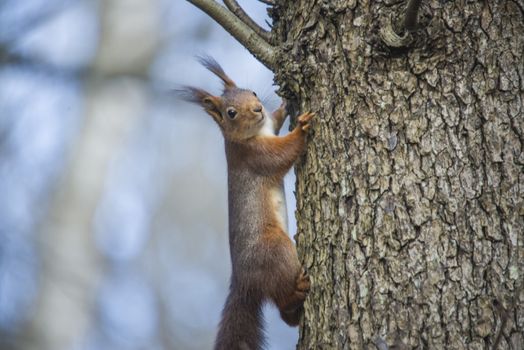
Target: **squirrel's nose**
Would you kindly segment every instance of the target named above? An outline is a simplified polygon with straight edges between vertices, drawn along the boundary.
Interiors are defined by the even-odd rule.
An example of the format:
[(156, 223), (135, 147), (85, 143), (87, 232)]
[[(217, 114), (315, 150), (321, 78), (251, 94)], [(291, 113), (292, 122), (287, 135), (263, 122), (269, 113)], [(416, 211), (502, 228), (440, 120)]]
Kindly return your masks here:
[(262, 107), (261, 105), (257, 105), (253, 107), (252, 111), (256, 113), (258, 113), (262, 112)]

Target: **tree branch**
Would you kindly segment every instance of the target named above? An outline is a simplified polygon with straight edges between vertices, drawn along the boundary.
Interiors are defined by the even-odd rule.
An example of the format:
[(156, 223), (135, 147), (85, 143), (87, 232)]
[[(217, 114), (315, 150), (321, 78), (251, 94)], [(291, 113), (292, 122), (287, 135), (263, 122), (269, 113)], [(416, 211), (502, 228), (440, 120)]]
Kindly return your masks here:
[(270, 33), (258, 25), (241, 7), (236, 0), (223, 0), (224, 3), (228, 9), (232, 12), (241, 20), (266, 41), (271, 44), (271, 37)]
[(403, 19), (401, 23), (398, 23), (398, 27), (393, 25), (393, 15), (389, 20), (384, 27), (380, 29), (380, 35), (384, 43), (388, 46), (394, 48), (407, 48), (413, 41), (413, 36), (410, 34), (417, 29), (418, 13), (422, 0), (408, 0)]
[(416, 29), (418, 12), (419, 9), (421, 4), (421, 0), (409, 0), (406, 8), (404, 21), (403, 22), (403, 30), (412, 31)]
[(205, 12), (218, 23), (236, 39), (260, 61), (270, 69), (273, 70), (275, 63), (275, 48), (258, 35), (256, 32), (238, 18), (230, 11), (213, 0), (186, 0)]

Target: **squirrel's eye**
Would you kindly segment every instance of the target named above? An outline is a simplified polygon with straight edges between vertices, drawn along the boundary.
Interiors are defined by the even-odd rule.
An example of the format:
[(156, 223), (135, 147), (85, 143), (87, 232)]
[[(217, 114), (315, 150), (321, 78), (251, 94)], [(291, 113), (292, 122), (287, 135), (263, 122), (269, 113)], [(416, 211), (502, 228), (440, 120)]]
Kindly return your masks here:
[(226, 112), (227, 112), (227, 114), (230, 119), (234, 119), (236, 117), (237, 113), (237, 111), (233, 108), (228, 108)]
[(255, 97), (257, 97), (257, 94), (254, 92), (252, 92)]

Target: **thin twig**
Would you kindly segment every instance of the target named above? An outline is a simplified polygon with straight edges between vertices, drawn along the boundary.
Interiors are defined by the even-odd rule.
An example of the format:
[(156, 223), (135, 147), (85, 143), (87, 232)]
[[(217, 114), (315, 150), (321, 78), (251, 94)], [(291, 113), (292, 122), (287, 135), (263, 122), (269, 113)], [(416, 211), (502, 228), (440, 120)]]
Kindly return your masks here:
[(270, 69), (274, 69), (275, 61), (275, 48), (258, 35), (255, 31), (248, 26), (227, 9), (213, 0), (186, 0), (205, 12), (218, 23), (236, 39), (259, 60)]
[(421, 3), (421, 0), (409, 0), (406, 8), (404, 21), (403, 22), (403, 29), (408, 31), (409, 32), (410, 32), (416, 29), (417, 23), (418, 11), (420, 7)]
[(271, 42), (271, 37), (270, 33), (258, 25), (241, 7), (236, 0), (222, 0), (228, 9), (232, 12), (241, 20), (252, 29), (261, 37), (269, 43)]
[(274, 6), (274, 1), (272, 0), (257, 0), (265, 4), (272, 6)]

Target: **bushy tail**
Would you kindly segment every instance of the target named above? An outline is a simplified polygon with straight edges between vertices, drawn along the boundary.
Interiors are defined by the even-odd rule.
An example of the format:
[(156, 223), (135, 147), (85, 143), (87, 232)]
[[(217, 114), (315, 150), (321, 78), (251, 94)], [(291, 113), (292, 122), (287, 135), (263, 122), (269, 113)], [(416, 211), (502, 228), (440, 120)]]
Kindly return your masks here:
[(263, 348), (264, 343), (262, 305), (261, 299), (257, 296), (251, 296), (241, 295), (233, 289), (231, 289), (226, 301), (222, 314), (222, 319), (219, 326), (219, 329), (215, 343), (215, 350), (259, 350)]

